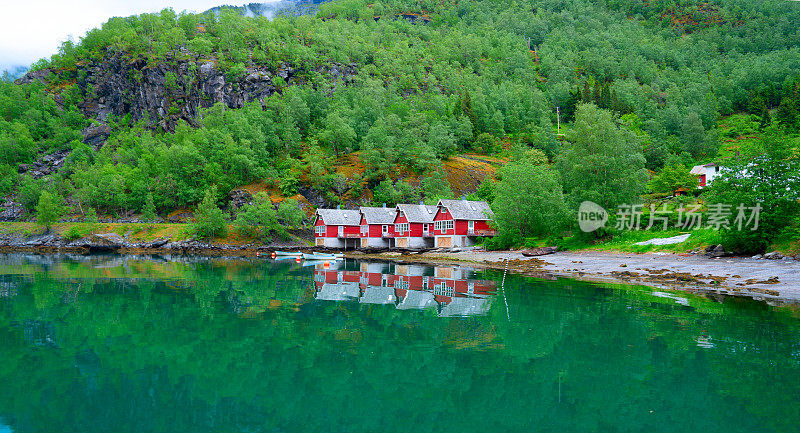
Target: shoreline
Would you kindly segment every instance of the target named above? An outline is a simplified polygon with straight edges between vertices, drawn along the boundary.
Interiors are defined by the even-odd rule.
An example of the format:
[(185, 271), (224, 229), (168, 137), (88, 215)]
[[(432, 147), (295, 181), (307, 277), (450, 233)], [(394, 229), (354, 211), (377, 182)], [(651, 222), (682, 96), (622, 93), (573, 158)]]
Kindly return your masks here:
[[(525, 257), (520, 252), (508, 251), (415, 252), (407, 251), (365, 252), (357, 251), (344, 251), (345, 258), (431, 265), (449, 265), (470, 266), (475, 268), (504, 270), (530, 277), (549, 280), (564, 278), (601, 283), (640, 285), (663, 289), (715, 295), (746, 297), (761, 301), (787, 303), (800, 303), (800, 261), (793, 259), (771, 260), (735, 257), (715, 258), (692, 254), (603, 252), (589, 251), (566, 251), (535, 257)], [(140, 255), (251, 258), (268, 258), (273, 251), (281, 249), (322, 251), (327, 249), (307, 246), (241, 245), (223, 245), (193, 240), (174, 242), (160, 242), (143, 245), (139, 244), (90, 246), (73, 244), (32, 246), (14, 245), (4, 242), (0, 245), (0, 253), (73, 254), (87, 254), (108, 253), (133, 256)]]
[(495, 269), (505, 269), (507, 264), (509, 271), (536, 278), (546, 279), (565, 278), (602, 283), (641, 285), (658, 288), (716, 295), (746, 297), (762, 301), (771, 301), (787, 303), (800, 303), (800, 261), (794, 259), (772, 260), (735, 257), (711, 258), (701, 255), (665, 253), (636, 253), (577, 251), (567, 251), (536, 257), (525, 257), (519, 252), (468, 251), (464, 252), (435, 252), (397, 256), (358, 254), (352, 257), (435, 264), (456, 264)]

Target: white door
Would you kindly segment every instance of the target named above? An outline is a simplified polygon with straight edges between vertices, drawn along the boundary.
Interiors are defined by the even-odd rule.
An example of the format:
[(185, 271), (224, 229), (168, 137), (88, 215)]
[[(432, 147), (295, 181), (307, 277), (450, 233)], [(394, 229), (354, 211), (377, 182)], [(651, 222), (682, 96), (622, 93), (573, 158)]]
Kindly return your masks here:
[(468, 232), (471, 234), (475, 233), (474, 232), (474, 221), (469, 221), (468, 224)]
[(382, 232), (384, 235), (388, 234), (388, 225), (383, 225), (382, 228)]
[(338, 235), (339, 237), (343, 237), (344, 233), (344, 226), (338, 226)]

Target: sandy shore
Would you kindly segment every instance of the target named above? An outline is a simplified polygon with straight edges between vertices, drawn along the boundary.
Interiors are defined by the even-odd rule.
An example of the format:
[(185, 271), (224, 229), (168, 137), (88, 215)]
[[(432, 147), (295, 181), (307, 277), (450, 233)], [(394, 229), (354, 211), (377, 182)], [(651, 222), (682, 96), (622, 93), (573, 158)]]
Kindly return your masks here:
[(632, 254), (601, 252), (561, 252), (529, 259), (516, 252), (466, 251), (454, 253), (428, 253), (411, 256), (402, 256), (394, 258), (416, 261), (453, 262), (467, 262), (479, 265), (501, 268), (505, 267), (507, 259), (510, 270), (541, 278), (566, 277), (585, 280), (631, 284), (641, 284), (656, 287), (751, 297), (756, 299), (800, 302), (800, 261), (792, 259), (774, 260), (743, 258), (725, 258), (713, 259), (698, 255), (656, 253)]

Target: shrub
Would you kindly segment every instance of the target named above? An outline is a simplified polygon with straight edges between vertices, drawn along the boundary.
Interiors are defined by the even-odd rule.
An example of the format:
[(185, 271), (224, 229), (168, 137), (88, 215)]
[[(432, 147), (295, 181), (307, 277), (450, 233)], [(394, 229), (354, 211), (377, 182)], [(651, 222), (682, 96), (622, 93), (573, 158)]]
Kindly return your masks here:
[(142, 220), (148, 222), (155, 221), (157, 217), (152, 193), (148, 193), (146, 197), (145, 204), (141, 216)]
[(499, 152), (502, 148), (498, 140), (492, 135), (488, 133), (481, 133), (476, 139), (473, 146), (480, 152), (486, 154), (494, 154)]
[(64, 211), (61, 202), (60, 197), (52, 194), (47, 191), (43, 191), (36, 206), (37, 218), (37, 223), (43, 226), (48, 230), (50, 230), (52, 224), (58, 221)]
[(245, 207), (238, 215), (234, 223), (236, 231), (246, 236), (252, 237), (256, 237), (260, 235), (265, 239), (274, 231), (282, 235), (286, 235), (284, 229), (278, 222), (278, 214), (274, 208), (268, 195), (262, 192), (257, 194), (254, 198), (254, 204)]
[(197, 235), (201, 238), (209, 239), (215, 237), (224, 236), (226, 229), (226, 220), (224, 212), (218, 207), (216, 202), (217, 188), (218, 187), (214, 186), (206, 190), (203, 201), (198, 206), (195, 216), (196, 220), (195, 229)]
[(283, 196), (292, 196), (297, 194), (299, 183), (297, 179), (293, 175), (289, 174), (280, 180), (279, 188)]
[(91, 227), (82, 227), (78, 225), (71, 225), (64, 234), (64, 238), (68, 240), (73, 241), (84, 237), (91, 233), (92, 230)]
[(289, 199), (281, 202), (278, 207), (277, 212), (277, 218), (285, 225), (291, 227), (296, 227), (303, 223), (304, 214), (297, 200), (293, 199)]

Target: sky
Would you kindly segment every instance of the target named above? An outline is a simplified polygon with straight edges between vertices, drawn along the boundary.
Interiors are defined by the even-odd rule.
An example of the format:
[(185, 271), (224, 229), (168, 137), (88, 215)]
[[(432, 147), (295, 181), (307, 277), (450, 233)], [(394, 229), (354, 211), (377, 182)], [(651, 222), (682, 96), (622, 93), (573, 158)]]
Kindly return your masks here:
[(149, 12), (156, 12), (171, 6), (176, 12), (184, 11), (201, 12), (220, 4), (239, 5), (259, 1), (255, 0), (242, 1), (238, 0), (2, 0), (2, 8), (0, 14), (0, 71), (19, 65), (28, 66), (39, 59), (54, 54), (62, 42), (70, 37), (77, 41), (89, 30), (100, 26), (110, 18), (116, 16), (127, 16)]

